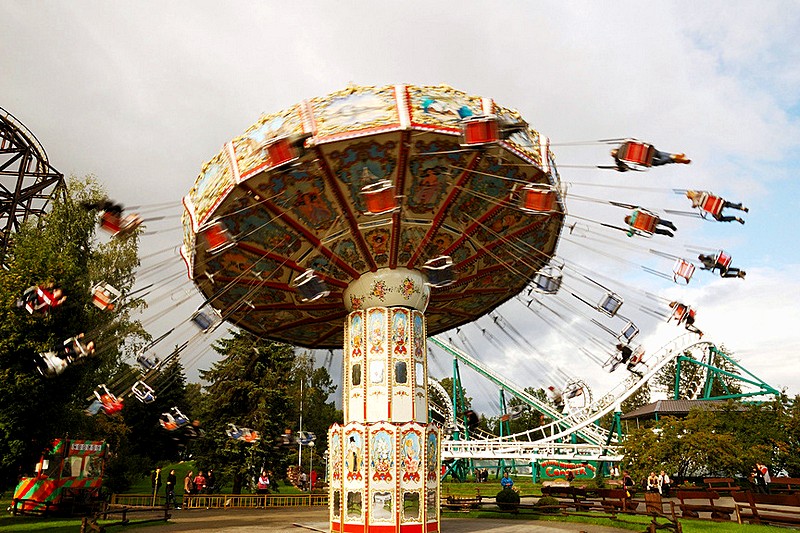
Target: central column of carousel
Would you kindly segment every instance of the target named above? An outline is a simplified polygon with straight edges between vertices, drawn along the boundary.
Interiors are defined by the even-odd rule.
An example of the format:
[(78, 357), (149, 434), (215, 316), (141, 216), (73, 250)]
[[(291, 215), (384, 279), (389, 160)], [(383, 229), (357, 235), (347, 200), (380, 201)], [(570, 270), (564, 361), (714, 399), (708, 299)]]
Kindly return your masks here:
[(421, 273), (404, 268), (364, 275), (345, 292), (346, 303), (351, 310), (344, 327), (343, 389), (344, 425), (335, 424), (329, 429), (330, 528), (331, 532), (422, 532), (439, 531), (439, 490), (440, 434), (438, 427), (428, 423), (426, 330), (424, 311), (429, 299), (429, 290)]

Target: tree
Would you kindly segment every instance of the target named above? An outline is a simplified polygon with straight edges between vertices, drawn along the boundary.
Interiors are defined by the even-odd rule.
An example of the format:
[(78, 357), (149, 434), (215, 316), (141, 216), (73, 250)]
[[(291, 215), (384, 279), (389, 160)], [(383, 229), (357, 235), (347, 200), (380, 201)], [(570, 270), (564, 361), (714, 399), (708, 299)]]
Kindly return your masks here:
[[(133, 344), (147, 337), (138, 324), (130, 320), (130, 312), (141, 303), (131, 299), (111, 312), (101, 311), (92, 305), (90, 291), (93, 282), (105, 280), (126, 294), (134, 282), (134, 269), (138, 264), (136, 235), (102, 244), (95, 237), (95, 213), (83, 209), (81, 202), (98, 200), (106, 196), (93, 178), (69, 181), (66, 198), (55, 200), (49, 215), (27, 222), (14, 236), (11, 250), (5, 259), (5, 269), (0, 269), (0, 366), (0, 486), (6, 485), (23, 469), (33, 464), (41, 451), (53, 438), (66, 435), (90, 437), (103, 434), (103, 429), (82, 414), (93, 388), (107, 378), (126, 348), (125, 340)], [(82, 332), (96, 342), (97, 350), (94, 356), (83, 364), (71, 365), (62, 376), (46, 380), (36, 371), (37, 353), (57, 349), (64, 340)], [(66, 302), (46, 315), (30, 315), (14, 303), (28, 286), (56, 283), (67, 296)]]
[[(686, 359), (681, 362), (681, 374), (679, 380), (679, 389), (681, 398), (691, 397), (698, 398), (703, 396), (707, 380), (714, 375), (709, 393), (710, 397), (725, 396), (731, 394), (738, 394), (742, 392), (741, 383), (733, 376), (716, 373), (700, 364), (691, 361), (699, 361), (692, 351), (686, 351), (682, 356)], [(723, 345), (706, 354), (708, 364), (716, 368), (735, 375), (740, 375), (733, 356)], [(659, 388), (667, 390), (671, 398), (674, 389), (677, 370), (677, 358), (666, 364), (662, 370), (654, 378), (654, 382)]]
[[(196, 448), (198, 467), (202, 469), (214, 468), (216, 473), (232, 480), (234, 493), (239, 493), (260, 468), (282, 472), (285, 466), (286, 450), (279, 448), (277, 440), (290, 425), (291, 401), (290, 387), (294, 358), (293, 348), (289, 345), (263, 340), (245, 332), (239, 332), (217, 342), (213, 347), (224, 359), (214, 364), (210, 370), (201, 372), (201, 378), (209, 383), (201, 403), (198, 415), (205, 429), (205, 436), (200, 439)], [(229, 423), (259, 431), (261, 439), (258, 443), (248, 444), (230, 439), (226, 434), (226, 428)]]
[[(303, 430), (313, 432), (316, 437), (315, 444), (308, 453), (322, 454), (327, 448), (327, 430), (334, 422), (343, 423), (343, 412), (336, 409), (334, 400), (328, 400), (337, 388), (326, 368), (322, 367), (314, 368), (314, 359), (307, 353), (298, 356), (295, 361), (294, 369), (291, 374), (294, 378), (291, 386), (292, 394), (296, 399), (292, 404), (299, 407), (302, 403), (303, 409)], [(289, 410), (296, 413), (294, 419), (299, 420), (299, 412)], [(301, 399), (301, 382), (303, 383)], [(298, 426), (291, 429), (299, 429)]]

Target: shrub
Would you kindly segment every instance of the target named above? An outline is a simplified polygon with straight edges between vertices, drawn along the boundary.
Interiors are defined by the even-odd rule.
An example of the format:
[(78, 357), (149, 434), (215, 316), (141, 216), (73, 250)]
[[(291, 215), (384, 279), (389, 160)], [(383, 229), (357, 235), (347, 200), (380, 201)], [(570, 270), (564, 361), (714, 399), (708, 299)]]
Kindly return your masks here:
[(544, 496), (537, 501), (535, 505), (538, 508), (544, 508), (540, 510), (545, 513), (558, 513), (559, 511), (560, 501), (556, 498), (549, 496)]
[(496, 503), (501, 510), (516, 510), (518, 505), (520, 502), (520, 497), (518, 493), (511, 488), (505, 488), (496, 495)]

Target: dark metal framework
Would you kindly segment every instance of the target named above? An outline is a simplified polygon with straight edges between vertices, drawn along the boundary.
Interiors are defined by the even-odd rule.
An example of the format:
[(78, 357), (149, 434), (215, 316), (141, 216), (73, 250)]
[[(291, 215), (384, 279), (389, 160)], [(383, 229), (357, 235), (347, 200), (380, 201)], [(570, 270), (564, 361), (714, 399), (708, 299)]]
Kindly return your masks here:
[(0, 106), (0, 262), (5, 255), (11, 242), (11, 236), (31, 215), (39, 216), (45, 213), (53, 199), (59, 195), (63, 198), (66, 192), (64, 176), (50, 165), (44, 149), (38, 140), (21, 122)]

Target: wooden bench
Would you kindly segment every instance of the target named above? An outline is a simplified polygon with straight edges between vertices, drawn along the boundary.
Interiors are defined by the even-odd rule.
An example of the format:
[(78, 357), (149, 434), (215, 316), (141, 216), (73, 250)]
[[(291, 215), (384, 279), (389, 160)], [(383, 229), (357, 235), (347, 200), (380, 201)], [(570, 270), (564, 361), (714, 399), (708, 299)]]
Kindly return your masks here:
[(770, 493), (791, 493), (800, 491), (800, 478), (780, 477), (773, 477), (769, 485)]
[[(675, 514), (675, 506), (673, 501), (663, 501), (660, 494), (656, 492), (645, 492), (645, 508), (646, 514), (652, 518), (647, 530), (648, 533), (655, 533), (660, 530), (671, 530), (677, 533), (682, 533), (682, 527)], [(669, 512), (665, 512), (664, 508), (664, 504), (668, 504)], [(659, 523), (658, 519), (664, 520), (664, 523)]]
[(733, 478), (717, 477), (708, 477), (703, 480), (709, 490), (715, 491), (719, 493), (731, 493), (742, 490)]
[(682, 517), (699, 518), (699, 513), (704, 512), (711, 513), (712, 520), (730, 520), (732, 512), (735, 510), (731, 507), (726, 507), (718, 505), (714, 502), (720, 498), (719, 492), (709, 490), (678, 490), (676, 495), (680, 502), (679, 507), (681, 509)]
[(569, 500), (567, 506), (574, 507), (576, 511), (588, 510), (591, 506), (591, 502), (587, 502), (587, 489), (580, 487), (554, 485), (541, 487), (543, 496), (547, 496), (562, 500)]
[(590, 496), (594, 495), (599, 499), (599, 503), (604, 509), (609, 510), (636, 511), (639, 502), (634, 501), (629, 497), (627, 489), (609, 489), (599, 488), (591, 491)]
[(749, 492), (734, 492), (732, 496), (735, 503), (735, 511), (738, 523), (742, 524), (746, 521), (757, 524), (800, 525), (800, 494), (761, 494)]
[(440, 502), (440, 507), (446, 510), (462, 512), (468, 512), (474, 509), (479, 508), (482, 502), (482, 496), (478, 495), (474, 497), (461, 497), (450, 495), (445, 496), (443, 495)]

